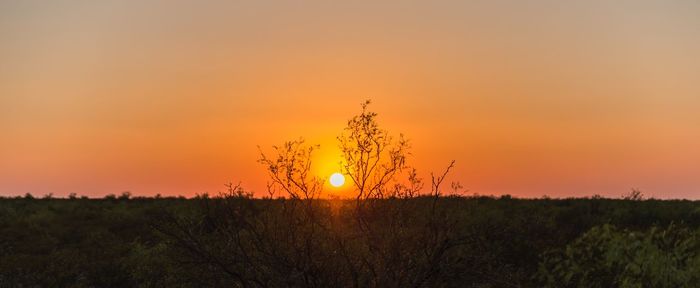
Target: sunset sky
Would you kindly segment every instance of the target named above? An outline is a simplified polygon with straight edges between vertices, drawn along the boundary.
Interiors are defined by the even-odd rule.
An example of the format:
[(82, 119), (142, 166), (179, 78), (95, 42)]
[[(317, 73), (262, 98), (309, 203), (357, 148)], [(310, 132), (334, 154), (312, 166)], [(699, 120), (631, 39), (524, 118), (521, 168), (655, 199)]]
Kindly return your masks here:
[(259, 149), (302, 137), (322, 146), (315, 160), (318, 176), (329, 177), (339, 157), (335, 139), (349, 118), (360, 111), (360, 103), (369, 98), (382, 126), (395, 134), (403, 133), (412, 141), (412, 163), (424, 177), (457, 160), (450, 181), (460, 181), (470, 194), (510, 194), (520, 197), (619, 196), (636, 187), (646, 195), (661, 198), (700, 198), (700, 1), (344, 1), (24, 1), (0, 0), (0, 195), (48, 194), (64, 196), (71, 192), (97, 197), (129, 190), (136, 195), (185, 195), (222, 190), (229, 180), (263, 194), (266, 172), (256, 161)]

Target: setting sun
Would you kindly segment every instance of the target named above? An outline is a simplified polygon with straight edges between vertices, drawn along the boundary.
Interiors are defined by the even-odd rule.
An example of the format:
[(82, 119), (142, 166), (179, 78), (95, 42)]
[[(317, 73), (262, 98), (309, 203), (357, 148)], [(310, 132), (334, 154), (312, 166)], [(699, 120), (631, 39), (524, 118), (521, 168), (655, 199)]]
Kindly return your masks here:
[(474, 287), (700, 287), (700, 70), (700, 0), (650, 1), (554, 0), (320, 1), (249, 1), (0, 0), (0, 253), (0, 287), (171, 287)]
[(330, 184), (334, 187), (341, 187), (345, 182), (345, 177), (340, 173), (337, 172), (331, 175), (329, 180)]

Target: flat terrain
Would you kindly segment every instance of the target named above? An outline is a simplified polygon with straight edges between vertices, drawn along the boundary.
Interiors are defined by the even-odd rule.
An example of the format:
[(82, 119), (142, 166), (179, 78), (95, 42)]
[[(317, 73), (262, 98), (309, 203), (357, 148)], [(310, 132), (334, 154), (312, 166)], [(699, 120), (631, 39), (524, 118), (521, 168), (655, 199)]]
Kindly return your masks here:
[(0, 198), (0, 287), (268, 287), (291, 286), (322, 287), (333, 286), (394, 287), (579, 287), (652, 285), (639, 287), (677, 287), (698, 285), (700, 266), (698, 230), (700, 226), (700, 202), (684, 201), (594, 199), (541, 199), (525, 200), (506, 197), (466, 197), (391, 199), (368, 201), (359, 208), (354, 201), (336, 200), (266, 200), (241, 197), (215, 198), (131, 198), (126, 196), (101, 199), (58, 199)]

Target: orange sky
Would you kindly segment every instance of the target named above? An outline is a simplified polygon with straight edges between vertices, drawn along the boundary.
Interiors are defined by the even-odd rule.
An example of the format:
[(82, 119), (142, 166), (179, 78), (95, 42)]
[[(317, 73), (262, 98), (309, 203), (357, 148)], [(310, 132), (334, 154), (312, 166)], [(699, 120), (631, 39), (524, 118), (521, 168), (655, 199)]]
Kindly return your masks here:
[(0, 195), (43, 194), (67, 195), (72, 192), (92, 196), (129, 191), (137, 195), (188, 195), (219, 191), (230, 180), (261, 193), (266, 175), (257, 162), (257, 144), (266, 147), (303, 136), (308, 142), (321, 144), (320, 174), (336, 161), (335, 138), (363, 100), (370, 99), (382, 125), (393, 132), (406, 134), (413, 142), (413, 163), (424, 177), (455, 159), (458, 163), (450, 180), (459, 180), (471, 193), (561, 197), (599, 194), (617, 197), (635, 187), (647, 195), (663, 198), (700, 198), (700, 180), (700, 2), (694, 1), (514, 1), (295, 1), (116, 1), (2, 1), (0, 7)]

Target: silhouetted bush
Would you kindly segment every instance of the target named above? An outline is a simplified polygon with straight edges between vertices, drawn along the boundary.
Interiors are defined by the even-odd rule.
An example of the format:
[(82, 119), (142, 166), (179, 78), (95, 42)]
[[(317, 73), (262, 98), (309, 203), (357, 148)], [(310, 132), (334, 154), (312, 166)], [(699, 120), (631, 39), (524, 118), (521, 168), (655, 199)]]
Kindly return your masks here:
[(518, 199), (509, 195), (460, 197), (453, 195), (462, 186), (453, 182), (452, 195), (446, 196), (441, 187), (454, 162), (442, 173), (432, 175), (427, 185), (408, 164), (409, 144), (403, 137), (393, 138), (376, 123), (376, 113), (368, 112), (366, 102), (360, 114), (350, 119), (339, 140), (344, 159), (341, 169), (355, 189), (352, 199), (322, 198), (324, 180), (311, 174), (311, 156), (316, 147), (297, 140), (275, 147), (271, 154), (261, 152), (260, 162), (267, 170), (270, 181), (265, 197), (257, 199), (240, 185), (228, 184), (225, 191), (217, 195), (201, 194), (191, 199), (183, 197), (131, 197), (131, 193), (110, 194), (102, 199), (78, 198), (71, 194), (68, 199), (23, 197), (0, 199), (0, 287), (543, 287), (695, 287), (699, 281), (699, 248), (700, 206), (698, 202), (645, 199), (637, 190), (621, 199), (608, 199), (597, 196), (586, 199)]

